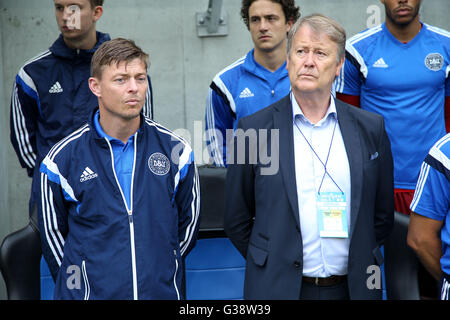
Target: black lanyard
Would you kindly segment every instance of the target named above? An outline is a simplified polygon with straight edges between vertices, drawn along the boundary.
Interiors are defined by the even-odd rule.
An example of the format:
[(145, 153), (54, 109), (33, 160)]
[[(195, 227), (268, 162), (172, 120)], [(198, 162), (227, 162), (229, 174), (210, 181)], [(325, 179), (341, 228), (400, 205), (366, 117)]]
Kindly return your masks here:
[(296, 119), (294, 119), (294, 123), (297, 128), (301, 134), (304, 138), (310, 148), (314, 153), (318, 159), (322, 164), (324, 167), (325, 171), (323, 176), (319, 187), (318, 194), (320, 194), (321, 187), (323, 183), (326, 174), (327, 175), (328, 175), (333, 182), (341, 192), (343, 195), (344, 193), (337, 183), (335, 181), (327, 170), (327, 165), (334, 137), (336, 126), (338, 121), (336, 120), (333, 130), (332, 136), (328, 152), (325, 163), (321, 160), (319, 156), (316, 152), (303, 133), (299, 127), (296, 122)]

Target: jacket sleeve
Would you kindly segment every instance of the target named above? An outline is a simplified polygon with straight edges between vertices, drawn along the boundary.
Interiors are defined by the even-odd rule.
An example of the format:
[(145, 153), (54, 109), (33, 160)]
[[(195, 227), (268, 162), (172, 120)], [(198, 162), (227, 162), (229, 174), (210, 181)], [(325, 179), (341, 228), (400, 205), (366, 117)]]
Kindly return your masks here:
[(333, 84), (336, 91), (336, 93), (340, 93), (348, 95), (360, 96), (361, 86), (363, 74), (362, 75), (361, 69), (364, 66), (359, 54), (351, 45), (347, 44), (346, 56), (344, 64), (339, 75)]
[(176, 176), (175, 192), (174, 199), (178, 209), (178, 232), (180, 251), (181, 254), (184, 258), (194, 246), (195, 244), (199, 227), (200, 201), (200, 189), (198, 173), (194, 160), (193, 152), (187, 143), (179, 159), (179, 169)]
[[(39, 210), (38, 215), (38, 220), (41, 238), (42, 250), (43, 255), (55, 280), (62, 262), (65, 241), (68, 231), (68, 222), (67, 224), (68, 211), (66, 207), (66, 199), (70, 199), (74, 197), (68, 186), (64, 178), (60, 176), (59, 171), (55, 163), (46, 157), (43, 161), (40, 167), (41, 198), (38, 206)], [(65, 189), (62, 185), (66, 185)]]
[(146, 94), (146, 100), (143, 109), (143, 114), (147, 117), (153, 120), (154, 115), (153, 106), (153, 92), (152, 87), (151, 80), (150, 76), (147, 76), (148, 82), (148, 88)]
[(28, 176), (32, 177), (36, 161), (37, 156), (36, 139), (37, 121), (39, 114), (39, 97), (34, 82), (22, 68), (17, 75), (14, 83), (11, 97), (10, 116), (10, 137), (12, 145), (19, 159), (21, 166), (27, 169)]
[[(227, 235), (244, 258), (246, 258), (249, 241), (255, 215), (255, 209), (254, 182), (255, 176), (253, 166), (250, 161), (252, 151), (247, 138), (245, 141), (245, 149), (238, 148), (238, 137), (235, 136), (231, 145), (232, 151), (228, 153), (233, 155), (233, 160), (228, 165), (225, 191), (225, 207), (224, 228)], [(239, 152), (245, 152), (244, 162), (236, 160), (240, 157)], [(238, 128), (242, 128), (243, 118), (238, 123)]]
[(376, 236), (376, 240), (379, 245), (382, 245), (391, 232), (393, 227), (394, 219), (394, 194), (393, 171), (393, 161), (389, 139), (385, 130), (384, 120), (381, 120), (380, 133), (379, 132), (380, 137), (378, 146), (380, 161), (380, 165), (378, 181), (376, 193), (375, 214), (375, 221), (374, 221)]
[(206, 136), (206, 142), (211, 159), (213, 159), (214, 165), (220, 167), (226, 167), (226, 146), (227, 148), (226, 133), (226, 129), (233, 129), (233, 122), (236, 117), (235, 114), (230, 106), (230, 101), (218, 86), (213, 82), (209, 88), (206, 106), (205, 124)]

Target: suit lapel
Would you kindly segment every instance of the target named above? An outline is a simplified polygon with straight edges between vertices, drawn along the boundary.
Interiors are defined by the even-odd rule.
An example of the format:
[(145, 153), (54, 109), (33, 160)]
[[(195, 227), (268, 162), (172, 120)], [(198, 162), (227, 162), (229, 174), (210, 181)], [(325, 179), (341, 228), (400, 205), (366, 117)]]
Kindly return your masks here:
[(345, 147), (349, 163), (351, 180), (351, 203), (350, 236), (351, 239), (360, 207), (361, 201), (361, 195), (363, 179), (363, 161), (361, 149), (361, 141), (355, 120), (348, 111), (348, 107), (338, 100), (335, 100), (339, 124)]
[(298, 227), (300, 227), (299, 220), (299, 215), (297, 191), (295, 171), (294, 145), (293, 142), (293, 125), (292, 110), (290, 98), (290, 94), (281, 100), (280, 100), (278, 104), (274, 106), (274, 111), (273, 115), (274, 119), (274, 128), (279, 130), (279, 153), (280, 169), (285, 188), (294, 217)]

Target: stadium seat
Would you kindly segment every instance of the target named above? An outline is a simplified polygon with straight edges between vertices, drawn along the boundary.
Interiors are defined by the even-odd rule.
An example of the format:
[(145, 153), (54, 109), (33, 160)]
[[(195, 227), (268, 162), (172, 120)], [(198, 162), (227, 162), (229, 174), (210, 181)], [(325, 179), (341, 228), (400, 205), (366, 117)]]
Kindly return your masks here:
[(30, 221), (27, 226), (6, 236), (3, 241), (0, 248), (0, 267), (6, 286), (8, 300), (40, 300), (40, 270), (39, 266), (41, 255), (41, 246), (39, 232)]
[(200, 184), (201, 188), (200, 227), (197, 244), (185, 259), (185, 294), (187, 300), (220, 300), (243, 299), (243, 288), (245, 269), (245, 260), (226, 236), (223, 228), (224, 206), (224, 200), (226, 169), (207, 166), (199, 166), (199, 172)]
[(387, 298), (390, 300), (420, 300), (418, 273), (419, 265), (419, 261), (415, 253), (406, 243), (409, 221), (409, 216), (401, 213), (395, 212), (394, 228), (390, 236), (386, 241), (385, 246), (385, 264), (386, 280)]

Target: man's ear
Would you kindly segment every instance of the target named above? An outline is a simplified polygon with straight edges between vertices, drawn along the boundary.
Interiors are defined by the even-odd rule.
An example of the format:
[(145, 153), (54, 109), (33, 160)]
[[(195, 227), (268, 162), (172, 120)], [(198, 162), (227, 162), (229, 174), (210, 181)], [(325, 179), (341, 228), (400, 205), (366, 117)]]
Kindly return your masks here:
[(93, 94), (99, 98), (101, 97), (101, 87), (98, 79), (94, 77), (90, 77), (88, 80), (89, 87)]
[(101, 6), (96, 6), (93, 11), (93, 21), (96, 22), (100, 19), (103, 13), (103, 7)]
[(337, 78), (340, 74), (342, 68), (345, 61), (345, 57), (343, 57), (338, 64), (338, 66), (336, 72), (336, 76)]
[(288, 36), (289, 32), (294, 24), (294, 21), (292, 20), (288, 20), (286, 24), (287, 28), (286, 33)]

